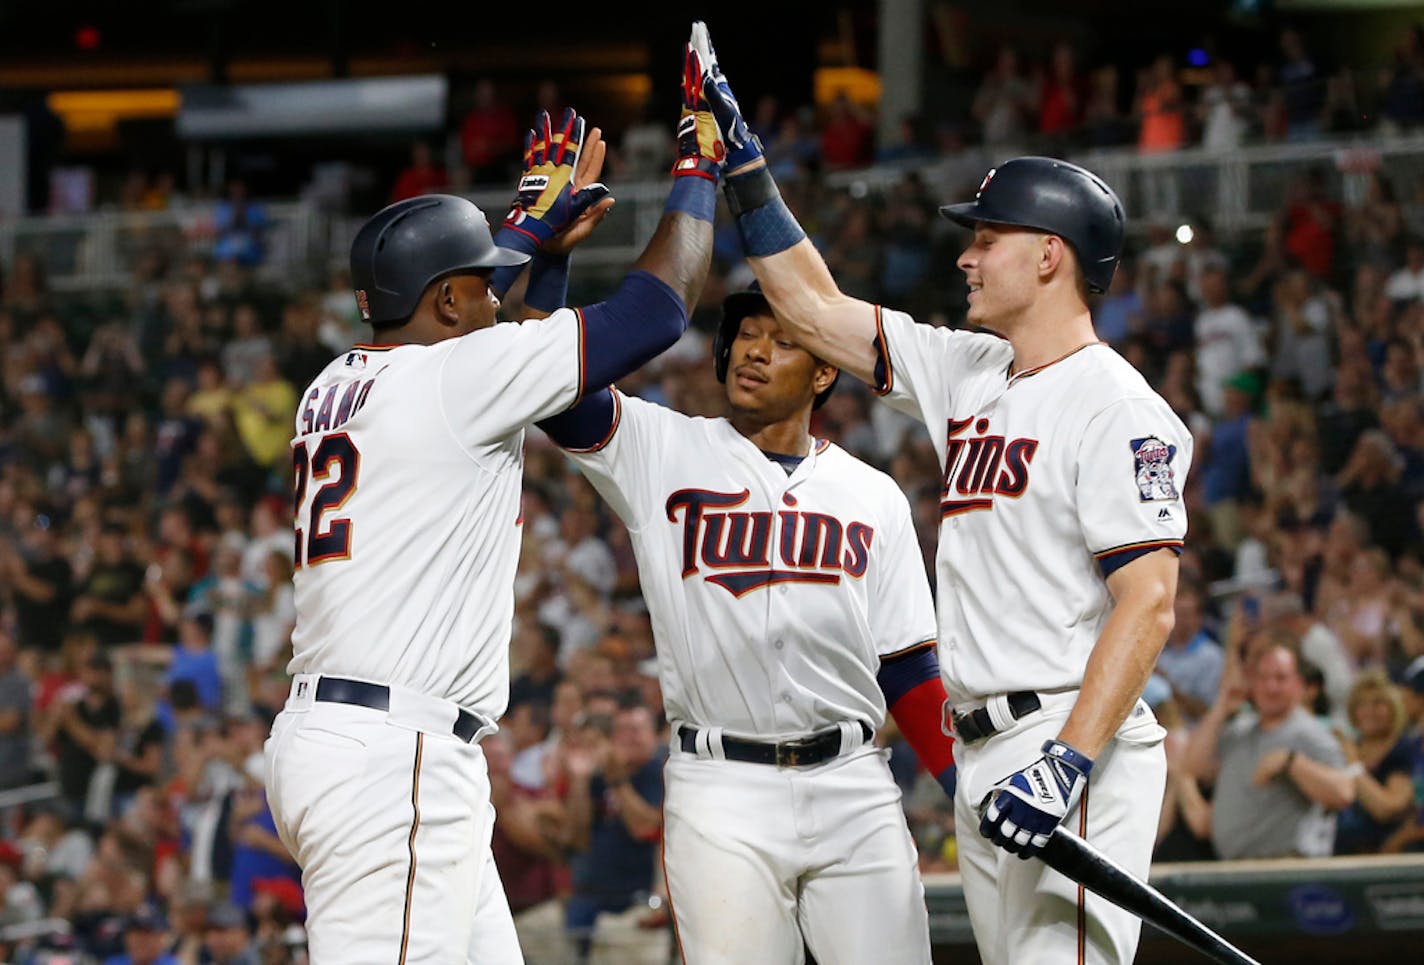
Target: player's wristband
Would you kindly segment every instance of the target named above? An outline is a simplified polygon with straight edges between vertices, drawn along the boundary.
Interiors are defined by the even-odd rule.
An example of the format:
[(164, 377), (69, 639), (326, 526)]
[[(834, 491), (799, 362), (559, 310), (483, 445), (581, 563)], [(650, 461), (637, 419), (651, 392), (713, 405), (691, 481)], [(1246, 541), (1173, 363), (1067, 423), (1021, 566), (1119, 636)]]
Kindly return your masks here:
[(768, 167), (762, 165), (751, 170), (727, 176), (725, 181), (724, 192), (733, 216), (738, 215), (781, 199), (781, 195)]
[(784, 203), (769, 170), (763, 165), (750, 171), (727, 177), (725, 191), (729, 206), (736, 217), (739, 232), (746, 254), (752, 257), (766, 257), (791, 248), (807, 236)]
[(526, 306), (546, 314), (552, 314), (566, 304), (571, 259), (569, 254), (552, 255), (540, 250), (535, 253), (531, 261), (530, 274), (524, 300)]
[(665, 204), (665, 212), (681, 212), (708, 223), (714, 223), (716, 204), (716, 177), (709, 178), (693, 177), (680, 177), (674, 178), (673, 186)]

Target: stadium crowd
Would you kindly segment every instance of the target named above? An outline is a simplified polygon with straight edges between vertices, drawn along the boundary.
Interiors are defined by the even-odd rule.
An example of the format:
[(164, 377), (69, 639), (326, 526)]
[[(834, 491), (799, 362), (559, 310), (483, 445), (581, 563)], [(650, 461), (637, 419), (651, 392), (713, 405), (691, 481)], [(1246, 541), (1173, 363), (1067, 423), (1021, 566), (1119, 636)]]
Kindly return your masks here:
[[(277, 837), (262, 791), (262, 740), (286, 692), (292, 622), (289, 438), (298, 392), (324, 364), (365, 335), (341, 269), (323, 290), (280, 290), (261, 283), (263, 209), (238, 187), (216, 208), (213, 238), (138, 248), (128, 288), (109, 301), (76, 300), (48, 290), (44, 259), (23, 253), (4, 266), (0, 292), (0, 960), (42, 963), (65, 953), (120, 965), (279, 963), (302, 960), (300, 876)], [(1169, 783), (1159, 860), (1424, 851), (1424, 187), (1376, 175), (1363, 202), (1347, 205), (1327, 170), (1302, 176), (1264, 234), (1220, 239), (1199, 219), (1189, 244), (1158, 223), (1129, 254), (1094, 314), (1098, 333), (1142, 369), (1194, 431), (1197, 456), (1186, 494), (1191, 520), (1172, 636), (1144, 696), (1168, 729)], [(509, 713), (485, 745), (497, 812), (495, 855), (532, 962), (590, 954), (590, 935), (620, 931), (618, 961), (668, 954), (658, 850), (665, 728), (650, 629), (627, 533), (558, 450), (534, 430), (528, 438)], [(847, 293), (908, 310), (930, 324), (956, 324), (964, 294), (950, 266), (964, 238), (934, 214), (942, 192), (913, 175), (864, 197), (828, 188), (814, 172), (839, 166), (834, 147), (868, 122), (847, 102), (817, 136), (802, 113), (761, 118), (789, 200)], [(928, 566), (937, 534), (941, 469), (926, 435), (845, 379), (812, 429), (893, 475), (909, 495)], [(1084, 81), (1061, 49), (1034, 92), (1007, 51), (981, 87), (972, 112), (986, 143), (1071, 131), (1065, 149), (1097, 129), (1104, 77)], [(730, 230), (684, 341), (623, 384), (623, 390), (698, 415), (722, 411), (708, 348), (722, 296), (750, 280)], [(892, 729), (883, 732), (926, 872), (955, 867), (952, 806)], [(1323, 82), (1320, 105), (1295, 113), (1292, 80), (1308, 57), (1283, 36), (1284, 67), (1242, 133), (1305, 138), (1339, 85)], [(1170, 62), (1143, 75), (1138, 144), (1172, 149), (1192, 126)], [(1257, 103), (1223, 68), (1194, 104), (1204, 144), (1246, 102)], [(498, 123), (464, 123), (460, 136), (470, 168), (499, 173)], [(1419, 32), (1406, 37), (1391, 83), (1417, 92), (1391, 104), (1420, 109)], [(1178, 137), (1147, 133), (1171, 110), (1182, 114)], [(1379, 115), (1404, 127), (1422, 120), (1390, 107)], [(404, 175), (396, 194), (441, 183)], [(504, 314), (519, 317), (517, 288)], [(54, 793), (21, 791), (53, 780)], [(847, 165), (873, 159), (857, 147)]]

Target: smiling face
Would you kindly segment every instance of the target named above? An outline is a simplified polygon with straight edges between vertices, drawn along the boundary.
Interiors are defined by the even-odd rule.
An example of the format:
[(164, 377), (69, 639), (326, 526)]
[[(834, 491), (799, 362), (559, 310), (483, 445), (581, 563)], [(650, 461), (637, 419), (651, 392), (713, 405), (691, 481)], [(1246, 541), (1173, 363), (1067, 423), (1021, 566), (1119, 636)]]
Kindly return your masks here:
[(804, 410), (808, 416), (816, 394), (829, 386), (837, 371), (797, 345), (769, 313), (756, 313), (744, 317), (730, 347), (726, 388), (728, 399), (734, 411), (755, 416), (757, 421), (766, 424), (783, 421)]
[(1034, 302), (1047, 268), (1057, 267), (1071, 270), (1067, 246), (1058, 236), (1031, 229), (980, 222), (975, 227), (974, 238), (958, 259), (957, 265), (965, 273), (969, 288), (968, 322), (1008, 336)]

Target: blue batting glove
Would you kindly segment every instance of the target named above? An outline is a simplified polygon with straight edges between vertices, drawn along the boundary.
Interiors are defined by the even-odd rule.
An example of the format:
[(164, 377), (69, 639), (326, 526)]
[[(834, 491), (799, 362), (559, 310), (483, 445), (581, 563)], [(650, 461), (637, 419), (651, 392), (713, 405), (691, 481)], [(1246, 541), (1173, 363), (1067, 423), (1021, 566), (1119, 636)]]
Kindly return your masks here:
[(718, 62), (705, 23), (698, 21), (693, 24), (690, 46), (696, 51), (703, 68), (703, 92), (721, 131), (727, 150), (725, 165), (727, 170), (733, 170), (764, 155), (761, 143), (746, 123), (742, 111)]
[(1044, 847), (1053, 831), (1078, 801), (1093, 766), (1093, 760), (1062, 741), (1050, 740), (1041, 745), (1044, 756), (998, 783), (980, 805), (982, 813), (980, 832), (993, 843), (1024, 860), (1032, 856)]

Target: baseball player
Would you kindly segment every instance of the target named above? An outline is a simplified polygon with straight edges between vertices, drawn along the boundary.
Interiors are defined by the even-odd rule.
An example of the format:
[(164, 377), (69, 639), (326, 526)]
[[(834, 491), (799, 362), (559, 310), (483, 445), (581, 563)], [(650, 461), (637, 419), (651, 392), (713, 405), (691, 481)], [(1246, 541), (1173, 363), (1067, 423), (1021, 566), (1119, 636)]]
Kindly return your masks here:
[(1178, 557), (1187, 525), (1181, 494), (1192, 455), (1191, 435), (1137, 371), (1094, 335), (1088, 297), (1109, 287), (1125, 232), (1121, 203), (1103, 181), (1080, 167), (1047, 158), (1016, 158), (988, 173), (974, 202), (940, 209), (975, 235), (957, 262), (969, 282), (968, 321), (998, 335), (939, 329), (844, 295), (784, 204), (709, 47), (705, 86), (728, 145), (726, 191), (757, 276), (791, 336), (818, 356), (868, 382), (894, 406), (925, 421), (944, 467), (937, 573), (939, 649), (957, 740), (959, 860), (973, 928), (985, 963), (1131, 961), (1141, 923), (1030, 858), (1064, 822), (1137, 875), (1146, 876), (1165, 782), (1164, 732), (1140, 696), (1172, 623)]
[(925, 899), (897, 788), (872, 738), (890, 710), (926, 765), (953, 794), (951, 742), (941, 729), (945, 699), (935, 652), (932, 602), (906, 499), (892, 479), (809, 433), (811, 412), (829, 397), (839, 372), (798, 346), (783, 332), (759, 289), (728, 295), (713, 348), (716, 376), (727, 386), (728, 418), (695, 418), (607, 389), (542, 424), (628, 525), (656, 640), (662, 690), (672, 730), (672, 752), (665, 771), (664, 840), (667, 885), (683, 959), (689, 963), (800, 963), (807, 945), (820, 963), (928, 963), (930, 956)]
[(366, 221), (352, 244), (351, 262), (358, 306), (376, 334), (334, 360), (305, 391), (294, 422), (296, 607), (290, 697), (268, 740), (268, 781), (276, 827), (303, 870), (311, 956), (316, 965), (520, 962), (522, 955), (489, 848), (493, 817), (480, 738), (494, 731), (508, 698), (508, 655), (519, 532), (523, 425), (566, 409), (671, 345), (681, 335), (710, 261), (717, 158), (724, 152), (704, 103), (695, 103), (683, 138), (667, 207), (647, 248), (614, 294), (603, 303), (518, 324), (495, 324), (499, 293), (535, 249), (556, 248), (597, 220), (610, 202), (593, 179), (601, 159), (579, 166), (585, 123), (569, 111), (556, 132), (543, 115), (528, 136), (520, 192), (496, 244), (480, 209), (462, 198), (434, 194), (393, 204)]

